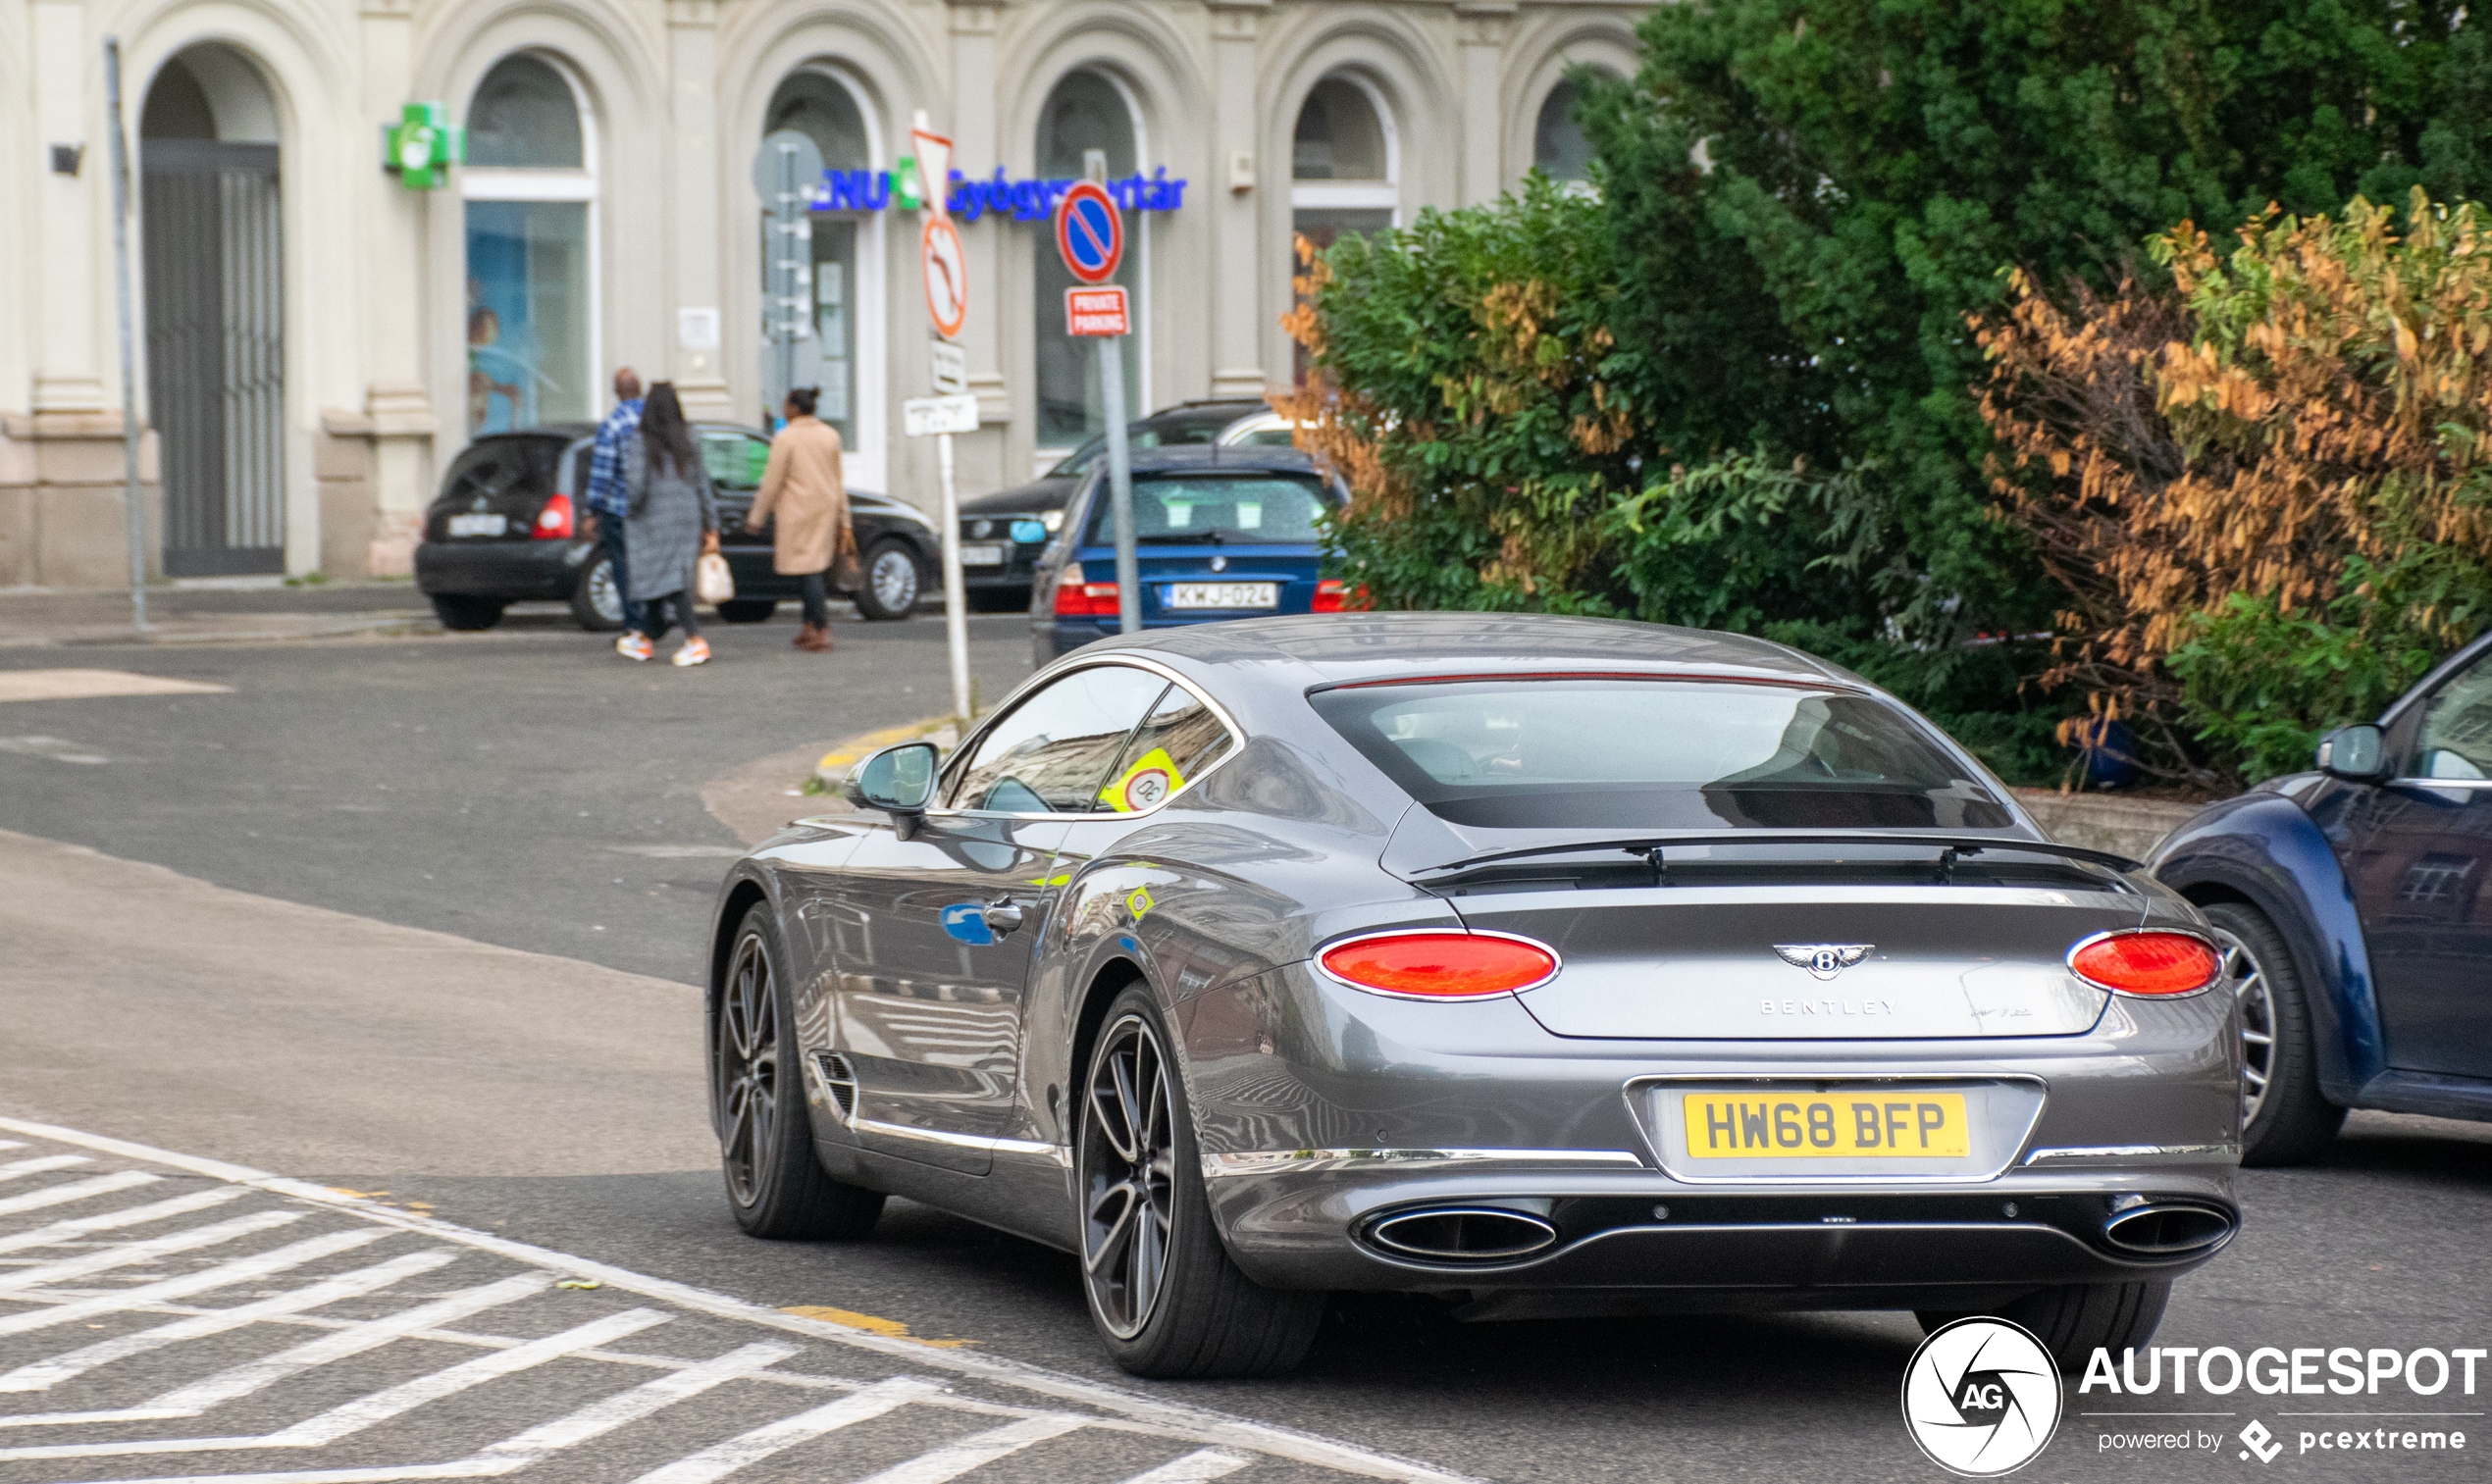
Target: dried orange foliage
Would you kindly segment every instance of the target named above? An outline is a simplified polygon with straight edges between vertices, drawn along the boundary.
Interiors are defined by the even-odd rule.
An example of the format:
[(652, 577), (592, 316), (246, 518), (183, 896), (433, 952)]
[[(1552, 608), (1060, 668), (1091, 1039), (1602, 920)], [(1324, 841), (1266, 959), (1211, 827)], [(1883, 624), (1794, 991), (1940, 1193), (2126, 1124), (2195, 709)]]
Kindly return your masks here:
[(1272, 393), (1267, 400), (1275, 411), (1294, 422), (1293, 442), (1327, 469), (1337, 473), (1350, 487), (1354, 507), (1376, 510), (1388, 519), (1407, 514), (1416, 495), (1406, 483), (1395, 478), (1380, 456), (1377, 443), (1366, 431), (1377, 426), (1376, 410), (1355, 392), (1345, 393), (1321, 362), (1325, 343), (1322, 319), (1314, 304), (1321, 289), (1331, 281), (1332, 270), (1306, 236), (1293, 233), (1293, 250), (1301, 271), (1291, 279), (1296, 304), (1280, 320), (1281, 327), (1304, 351), (1312, 367), (1305, 382), (1293, 391)]
[[(2245, 226), (2227, 256), (2188, 223), (2148, 245), (2169, 267), (2183, 303), (2125, 282), (2108, 298), (2073, 286), (2057, 302), (2019, 273), (2005, 318), (1973, 325), (1992, 365), (1980, 407), (2002, 448), (1987, 469), (2004, 512), (2034, 534), (2046, 564), (2072, 595), (2055, 681), (2072, 680), (2149, 712), (2174, 693), (2159, 662), (2190, 636), (2193, 615), (2218, 610), (2233, 593), (2267, 599), (2291, 613), (2334, 598), (2352, 556), (2361, 571), (2390, 567), (2427, 544), (2492, 560), (2491, 479), (2481, 442), (2492, 409), (2492, 222), (2478, 206), (2435, 207), (2416, 191), (2401, 230), (2392, 210), (2357, 199), (2339, 218), (2265, 216)], [(2426, 632), (2447, 622), (2425, 597), (2403, 620)]]

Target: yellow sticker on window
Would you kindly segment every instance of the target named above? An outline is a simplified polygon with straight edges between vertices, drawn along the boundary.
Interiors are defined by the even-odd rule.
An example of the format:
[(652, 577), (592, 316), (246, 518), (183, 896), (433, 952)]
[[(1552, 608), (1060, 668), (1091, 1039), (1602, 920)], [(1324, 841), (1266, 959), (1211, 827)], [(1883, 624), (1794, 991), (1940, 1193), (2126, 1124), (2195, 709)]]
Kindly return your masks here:
[(1127, 770), (1102, 792), (1102, 798), (1110, 809), (1118, 812), (1140, 812), (1155, 806), (1184, 785), (1184, 780), (1165, 748), (1154, 748), (1135, 761)]

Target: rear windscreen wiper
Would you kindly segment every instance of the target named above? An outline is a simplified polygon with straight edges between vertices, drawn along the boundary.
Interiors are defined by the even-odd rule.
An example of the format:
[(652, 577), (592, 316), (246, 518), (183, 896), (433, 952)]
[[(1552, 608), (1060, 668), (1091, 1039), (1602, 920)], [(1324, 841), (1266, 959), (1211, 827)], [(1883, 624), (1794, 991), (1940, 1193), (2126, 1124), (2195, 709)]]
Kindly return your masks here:
[(1549, 855), (1617, 851), (1643, 858), (1652, 870), (1656, 886), (1666, 881), (1669, 850), (1696, 845), (1813, 844), (1933, 847), (1937, 853), (1932, 863), (1941, 882), (1947, 880), (1957, 857), (1991, 851), (2016, 851), (2049, 854), (2103, 866), (2123, 874), (2144, 869), (2141, 863), (2116, 853), (2044, 841), (2005, 839), (1988, 836), (1921, 834), (1895, 832), (1779, 830), (1755, 829), (1556, 843), (1486, 853), (1414, 872), (1407, 878), (1421, 886), (1453, 881), (1491, 864)]

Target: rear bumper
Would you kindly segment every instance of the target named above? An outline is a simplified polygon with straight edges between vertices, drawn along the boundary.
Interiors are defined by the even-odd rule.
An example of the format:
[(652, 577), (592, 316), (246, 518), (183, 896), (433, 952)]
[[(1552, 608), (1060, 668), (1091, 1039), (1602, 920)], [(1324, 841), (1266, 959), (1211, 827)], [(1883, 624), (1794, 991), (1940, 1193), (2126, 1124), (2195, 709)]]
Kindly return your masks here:
[(583, 568), (597, 548), (595, 540), (529, 540), (425, 541), (416, 548), (413, 573), (419, 589), (428, 595), (442, 594), (518, 600), (562, 600), (571, 597)]

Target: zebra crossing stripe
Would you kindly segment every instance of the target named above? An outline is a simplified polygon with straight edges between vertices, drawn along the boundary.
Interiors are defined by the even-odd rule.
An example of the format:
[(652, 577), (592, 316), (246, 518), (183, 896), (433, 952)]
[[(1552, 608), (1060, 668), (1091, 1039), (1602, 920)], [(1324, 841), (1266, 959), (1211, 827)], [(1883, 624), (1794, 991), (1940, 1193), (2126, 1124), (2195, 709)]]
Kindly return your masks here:
[(89, 1216), (63, 1219), (42, 1227), (0, 1238), (0, 1254), (62, 1244), (96, 1232), (148, 1223), (201, 1210), (238, 1199), (248, 1192), (238, 1188), (209, 1189), (152, 1203)]
[(1247, 1465), (1249, 1458), (1220, 1451), (1200, 1450), (1129, 1478), (1122, 1484), (1206, 1484)]
[(81, 1321), (100, 1315), (179, 1299), (286, 1270), (368, 1244), (376, 1238), (350, 1230), (328, 1234), (193, 1272), (117, 1292), (72, 1301), (50, 1309), (26, 1311), (0, 1319), (0, 1335), (11, 1335)]
[(925, 1454), (873, 1474), (858, 1484), (945, 1484), (968, 1471), (1036, 1444), (1086, 1426), (1087, 1418), (1064, 1413), (1054, 1413), (1027, 1418), (941, 1445)]
[(0, 1165), (0, 1181), (13, 1180), (28, 1174), (91, 1163), (91, 1157), (79, 1155), (51, 1155), (27, 1158)]
[(669, 1320), (667, 1316), (649, 1309), (633, 1309), (503, 1351), (493, 1352), (340, 1406), (277, 1432), (255, 1436), (131, 1440), (89, 1444), (46, 1445), (0, 1450), (0, 1461), (133, 1457), (141, 1455), (321, 1447), (438, 1400), (577, 1352), (596, 1348)]
[(838, 1429), (874, 1418), (906, 1404), (941, 1394), (939, 1385), (913, 1377), (897, 1377), (874, 1384), (840, 1400), (747, 1432), (642, 1475), (634, 1484), (707, 1484), (796, 1445)]
[(41, 1391), (109, 1363), (184, 1341), (230, 1331), (276, 1316), (294, 1313), (341, 1300), (382, 1291), (406, 1278), (440, 1268), (456, 1259), (456, 1252), (437, 1248), (322, 1280), (301, 1289), (104, 1341), (28, 1363), (0, 1376), (0, 1394)]
[(139, 1171), (124, 1171), (81, 1181), (65, 1183), (0, 1201), (0, 1216), (82, 1200), (159, 1181), (161, 1177)]
[(304, 1212), (269, 1210), (67, 1258), (0, 1273), (0, 1296), (14, 1296), (115, 1268), (150, 1262), (159, 1257), (223, 1243), (302, 1219)]

